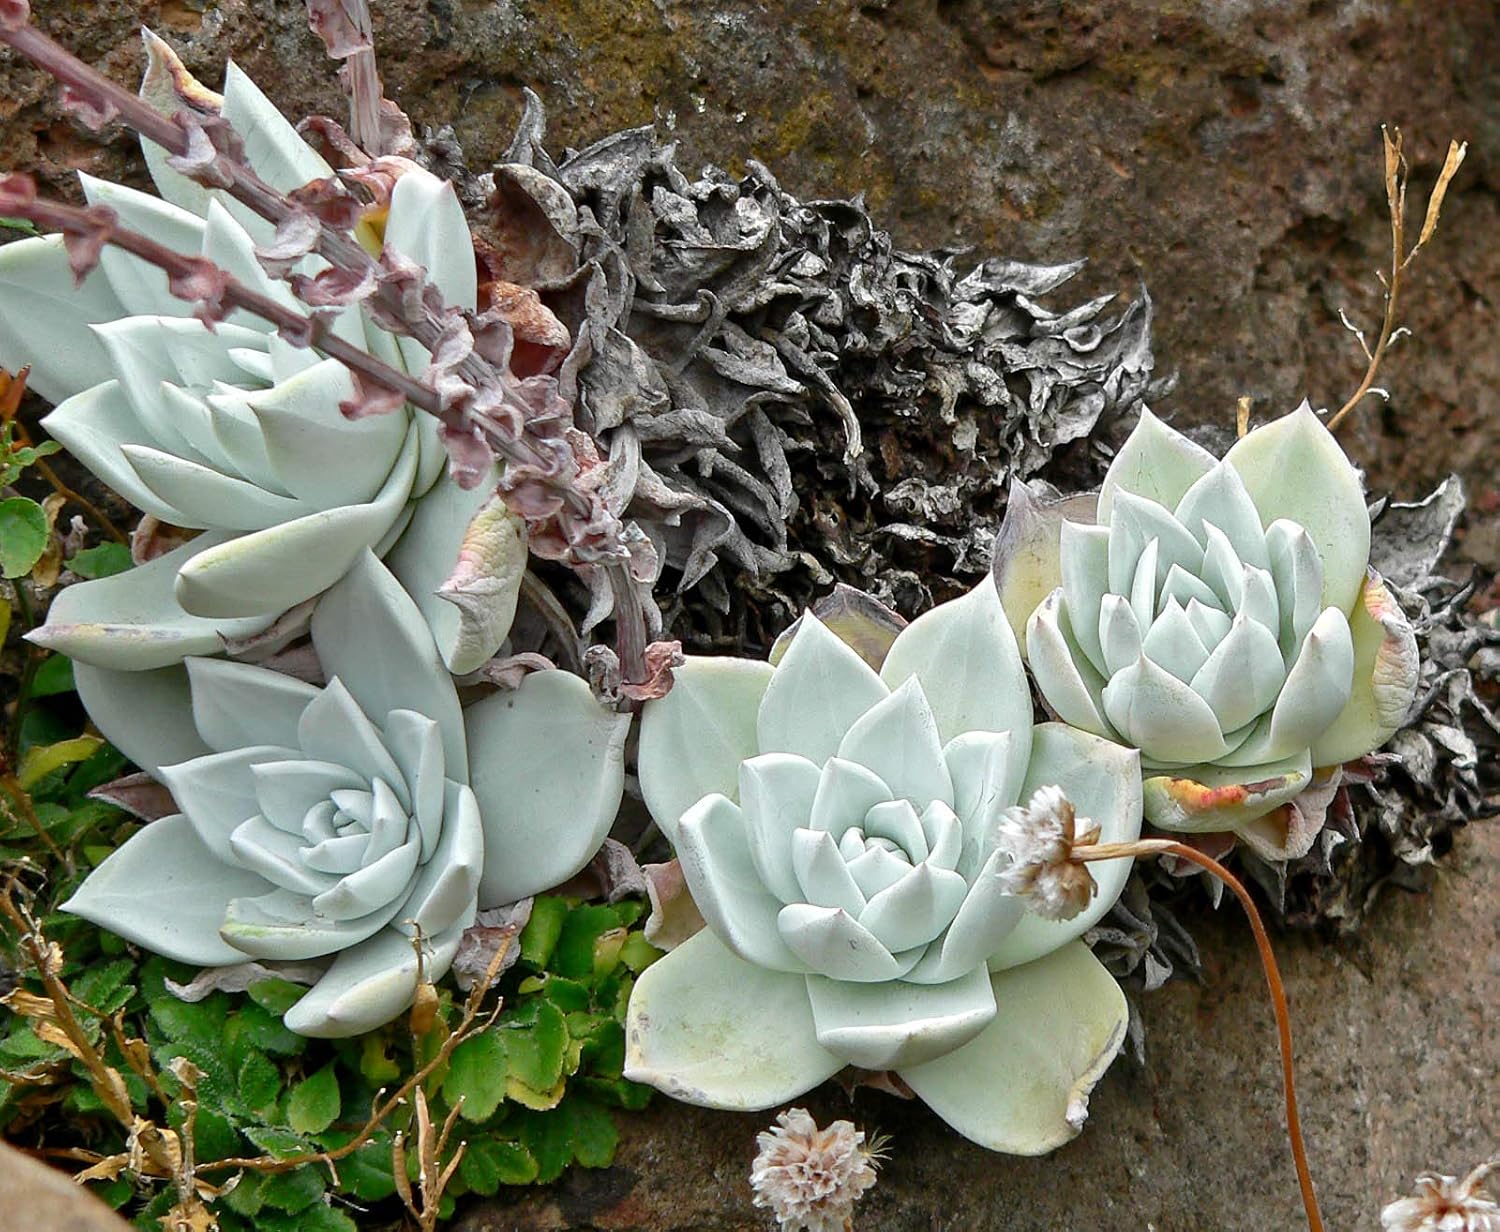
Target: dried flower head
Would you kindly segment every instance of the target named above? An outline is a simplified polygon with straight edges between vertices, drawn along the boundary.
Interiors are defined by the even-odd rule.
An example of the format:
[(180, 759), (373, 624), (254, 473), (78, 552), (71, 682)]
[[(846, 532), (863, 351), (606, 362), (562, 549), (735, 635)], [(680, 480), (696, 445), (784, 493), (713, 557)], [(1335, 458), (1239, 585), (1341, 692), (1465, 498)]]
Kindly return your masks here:
[(1074, 806), (1058, 785), (1038, 787), (1027, 804), (1007, 809), (997, 828), (996, 842), (1011, 854), (1011, 863), (998, 874), (1006, 891), (1028, 899), (1032, 910), (1043, 918), (1059, 921), (1074, 918), (1088, 905), (1097, 887), (1087, 866), (1071, 861), (1074, 846), (1097, 842), (1101, 828), (1084, 818), (1085, 831), (1081, 836)]
[(1416, 1177), (1416, 1194), (1388, 1204), (1381, 1213), (1381, 1226), (1384, 1232), (1500, 1232), (1500, 1205), (1485, 1192), (1485, 1183), (1489, 1174), (1500, 1162), (1498, 1158), (1475, 1169), (1460, 1181), (1453, 1177), (1434, 1173), (1425, 1173)]
[(838, 1120), (821, 1130), (806, 1109), (793, 1108), (779, 1114), (776, 1126), (757, 1135), (758, 1152), (749, 1177), (755, 1194), (754, 1205), (771, 1208), (784, 1232), (845, 1232), (852, 1227), (852, 1207), (875, 1183), (880, 1156), (874, 1145), (866, 1145), (865, 1134), (847, 1120)]

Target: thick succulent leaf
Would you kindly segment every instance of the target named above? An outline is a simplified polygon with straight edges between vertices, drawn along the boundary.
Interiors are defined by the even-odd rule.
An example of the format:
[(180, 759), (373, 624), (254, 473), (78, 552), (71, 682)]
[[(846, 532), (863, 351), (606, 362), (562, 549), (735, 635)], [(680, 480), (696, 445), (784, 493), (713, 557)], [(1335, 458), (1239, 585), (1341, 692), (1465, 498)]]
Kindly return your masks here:
[(868, 709), (848, 730), (836, 749), (839, 758), (860, 764), (877, 773), (896, 798), (911, 800), (919, 809), (938, 799), (951, 806), (953, 799), (952, 785), (943, 756), (937, 723), (921, 684), (910, 676), (897, 690)]
[(377, 543), (405, 510), (416, 468), (416, 450), (407, 447), (374, 501), (316, 512), (233, 540), (199, 554), (180, 571), (175, 592), (184, 609), (205, 616), (242, 616), (263, 612), (281, 612), (325, 590), (346, 573), (364, 550)]
[(811, 970), (838, 980), (873, 983), (901, 978), (920, 958), (921, 954), (895, 955), (868, 929), (843, 910), (797, 903), (784, 906), (777, 915), (776, 928), (789, 950)]
[[(477, 271), (468, 224), (451, 183), (423, 170), (411, 170), (399, 178), (393, 192), (383, 240), (386, 246), (422, 266), (449, 306), (473, 310), (477, 300)], [(420, 374), (430, 361), (428, 351), (412, 338), (397, 339), (408, 370)]]
[(1112, 507), (1108, 551), (1108, 588), (1110, 593), (1128, 594), (1138, 571), (1137, 566), (1150, 545), (1155, 544), (1155, 569), (1145, 575), (1153, 589), (1163, 583), (1172, 565), (1177, 564), (1190, 573), (1199, 573), (1203, 563), (1203, 549), (1194, 537), (1163, 507), (1127, 492), (1119, 492)]
[(1221, 756), (1227, 749), (1218, 723), (1208, 703), (1185, 684), (1144, 656), (1113, 676), (1103, 691), (1104, 709), (1111, 723), (1129, 745), (1139, 748), (1147, 759), (1160, 763), (1211, 761)]
[(117, 670), (136, 671), (168, 666), (190, 655), (208, 655), (221, 651), (225, 641), (249, 637), (269, 627), (277, 613), (231, 619), (209, 618), (187, 614), (175, 600), (174, 589), (180, 570), (200, 554), (235, 541), (223, 532), (206, 532), (184, 545), (132, 570), (66, 587), (52, 603), (46, 625), (28, 635), (28, 640), (64, 654), (77, 661)]
[(1153, 501), (1167, 509), (1174, 509), (1194, 483), (1213, 468), (1215, 460), (1212, 454), (1185, 437), (1143, 407), (1139, 422), (1110, 465), (1098, 496), (1097, 523), (1109, 525), (1116, 492), (1125, 491)]
[(1353, 760), (1380, 747), (1401, 726), (1414, 697), (1419, 678), (1420, 664), (1418, 646), (1410, 622), (1376, 573), (1370, 571), (1350, 621), (1354, 655), (1353, 687), (1348, 703), (1311, 747), (1314, 766), (1330, 766)]
[[(442, 734), (446, 775), (462, 782), (469, 766), (465, 736), (465, 722), (451, 678), (439, 658), (429, 631), (413, 600), (371, 551), (360, 552), (345, 576), (324, 596), (312, 614), (311, 634), (326, 676), (339, 678), (373, 722), (384, 723), (389, 713), (399, 709), (414, 711), (436, 721)], [(498, 748), (488, 745), (490, 759), (496, 759)]]
[[(141, 424), (118, 380), (108, 379), (70, 397), (40, 422), (63, 446), (92, 473), (137, 508), (167, 522), (181, 514), (144, 484), (122, 453), (122, 445), (151, 445), (156, 439), (150, 430)], [(0, 249), (3, 254), (16, 244)]]
[(1247, 767), (1199, 766), (1163, 774), (1148, 774), (1143, 783), (1143, 806), (1147, 820), (1160, 829), (1193, 833), (1236, 831), (1294, 798), (1310, 783), (1312, 762), (1305, 751), (1279, 762)]
[(76, 690), (93, 723), (119, 751), (149, 774), (157, 775), (161, 767), (205, 755), (213, 750), (202, 740), (194, 724), (188, 673), (178, 665), (143, 671), (117, 671), (75, 660), (73, 674)]
[(791, 841), (794, 831), (809, 827), (814, 801), (820, 787), (821, 771), (813, 762), (793, 754), (767, 753), (741, 763), (739, 797), (746, 841), (762, 884), (784, 903), (802, 899), (794, 864)]
[(476, 793), (466, 786), (448, 780), (444, 782), (443, 825), (434, 854), (422, 868), (406, 900), (405, 913), (396, 922), (404, 927), (409, 919), (427, 935), (440, 934), (451, 927), (466, 928), (472, 921), (488, 849), (487, 836), (481, 816)]
[(114, 369), (103, 346), (88, 325), (118, 318), (125, 311), (102, 269), (93, 271), (76, 289), (61, 235), (51, 235), (15, 241), (0, 247), (0, 365), (12, 373), (29, 364), (28, 387), (55, 405), (113, 377)]
[(485, 859), (479, 899), (484, 908), (505, 904), (560, 884), (583, 868), (600, 848), (618, 811), (624, 785), (624, 747), (631, 717), (603, 709), (581, 678), (555, 670), (528, 674), (517, 690), (497, 692), (467, 708), (470, 778), (486, 826)]
[(1286, 674), (1276, 636), (1260, 622), (1241, 613), (1234, 620), (1228, 633), (1189, 679), (1192, 689), (1210, 705), (1223, 732), (1234, 731), (1253, 721), (1273, 705), (1285, 682)]
[(680, 820), (676, 846), (682, 874), (703, 919), (725, 945), (748, 962), (771, 969), (803, 973), (808, 966), (781, 941), (776, 922), (783, 903), (766, 889), (754, 864), (745, 835), (745, 822), (738, 805), (715, 793), (692, 805)]
[(942, 744), (967, 731), (1008, 731), (1028, 727), (1031, 720), (1031, 699), (1015, 638), (999, 600), (992, 577), (987, 577), (965, 596), (931, 609), (899, 633), (881, 668), (881, 679), (893, 690), (913, 675), (919, 681), (931, 707)]
[[(116, 211), (121, 226), (140, 233), (176, 252), (197, 255), (202, 248), (204, 220), (154, 195), (80, 173), (80, 184), (89, 206), (102, 205)], [(192, 304), (170, 293), (164, 271), (148, 262), (113, 245), (106, 245), (100, 254), (99, 267), (128, 315), (156, 315), (187, 318), (192, 312)]]
[(219, 753), (252, 745), (274, 745), (296, 748), (298, 725), (303, 710), (319, 693), (315, 687), (283, 673), (233, 661), (194, 657), (184, 663), (191, 686), (192, 719), (205, 743)]
[(756, 716), (775, 669), (763, 662), (745, 659), (690, 657), (674, 673), (673, 688), (665, 697), (648, 702), (643, 709), (639, 740), (638, 767), (641, 791), (653, 818), (669, 840), (675, 843), (679, 818), (694, 803), (713, 792), (737, 799), (740, 762), (759, 753)]
[[(399, 924), (405, 895), (397, 895), (366, 916), (340, 920), (317, 913), (309, 893), (281, 887), (259, 895), (234, 898), (228, 905), (220, 931), (223, 938), (253, 957), (277, 961), (299, 961), (341, 953), (373, 937), (393, 921)], [(276, 861), (271, 852), (252, 852), (241, 834), (235, 856), (240, 864), (257, 863), (271, 884), (280, 880), (309, 879), (314, 877), (300, 862)]]
[(1089, 1093), (1117, 1054), (1125, 1038), (1129, 1011), (1119, 985), (1081, 941), (1074, 941), (1042, 959), (994, 975), (991, 982), (997, 1012), (987, 1027), (968, 1044), (926, 1064), (902, 1068), (899, 1076), (952, 1128), (983, 1147), (1019, 1155), (1043, 1155), (1078, 1135), (1086, 1118)]
[(841, 837), (846, 829), (861, 822), (871, 808), (893, 799), (893, 794), (882, 778), (873, 771), (856, 763), (833, 756), (822, 769), (807, 824), (811, 829), (831, 832), (835, 838)]
[(1360, 477), (1330, 433), (1305, 402), (1298, 410), (1252, 431), (1234, 445), (1224, 459), (1238, 471), (1266, 526), (1283, 517), (1304, 527), (1317, 547), (1324, 569), (1322, 606), (1351, 612), (1362, 584), (1369, 558), (1370, 524)]
[(992, 570), (998, 595), (1023, 657), (1029, 658), (1031, 653), (1026, 640), (1027, 623), (1039, 604), (1063, 582), (1061, 562), (1061, 527), (1068, 521), (1091, 525), (1095, 522), (1095, 496), (1087, 494), (1063, 500), (1045, 500), (1020, 479), (1011, 480), (1004, 519), (996, 537)]
[(255, 485), (177, 455), (143, 445), (123, 444), (119, 450), (142, 484), (169, 508), (177, 511), (175, 524), (195, 528), (213, 527), (236, 531), (258, 531), (292, 519), (306, 511), (300, 502), (271, 493)]
[(197, 757), (185, 762), (160, 767), (158, 775), (191, 823), (201, 842), (215, 858), (227, 864), (239, 863), (230, 842), (231, 833), (240, 825), (259, 814), (253, 766), (293, 759), (300, 754), (293, 748), (257, 745)]
[[(139, 91), (140, 98), (160, 114), (171, 116), (183, 108), (184, 94), (198, 107), (207, 112), (218, 112), (222, 106), (222, 97), (206, 88), (189, 73), (172, 47), (149, 29), (142, 27), (141, 34), (147, 57), (147, 65)], [(167, 165), (168, 151), (143, 137), (141, 144), (148, 170), (160, 196), (164, 199), (201, 216), (210, 201), (209, 190)]]
[(1266, 535), (1271, 573), (1278, 599), (1280, 612), (1278, 643), (1285, 661), (1289, 664), (1322, 609), (1323, 568), (1312, 539), (1302, 527), (1285, 519), (1277, 519), (1267, 529)]
[(269, 389), (251, 396), (246, 400), (261, 429), (267, 455), (280, 483), (311, 511), (373, 501), (404, 449), (414, 448), (406, 413), (372, 416), (350, 421), (339, 410), (339, 404), (352, 396), (352, 378), (347, 368), (328, 358)]
[(904, 979), (916, 983), (946, 983), (986, 964), (990, 957), (1002, 952), (1002, 944), (1019, 923), (1028, 918), (1024, 899), (1004, 891), (1001, 875), (1012, 859), (1007, 851), (997, 848), (989, 851), (983, 865), (971, 879), (970, 889), (947, 931), (939, 941), (930, 946)]
[[(1107, 594), (1102, 599), (1099, 611), (1099, 636), (1106, 677), (1123, 670), (1139, 658), (1144, 648), (1142, 623), (1129, 599), (1121, 595)], [(1104, 676), (1100, 678), (1098, 690), (1102, 694)]]
[(804, 613), (796, 635), (766, 689), (760, 703), (757, 726), (759, 752), (795, 752), (820, 766), (839, 751), (840, 742), (859, 717), (890, 694), (886, 685), (862, 659), (809, 612)]
[(818, 1043), (850, 1064), (876, 1071), (923, 1064), (955, 1050), (976, 1037), (995, 1016), (996, 1004), (988, 972), (981, 965), (943, 984), (916, 984), (899, 981), (881, 984), (855, 984), (813, 975), (807, 977), (807, 989)]
[(512, 624), (528, 559), (525, 523), (509, 511), (495, 492), (494, 478), (466, 492), (446, 474), (417, 504), (411, 521), (385, 562), (415, 600), (431, 628), (445, 662), (456, 675), (473, 672), (498, 651)]
[(1098, 672), (1107, 670), (1101, 642), (1098, 622), (1089, 618), (1088, 614), (1098, 611), (1104, 598), (1108, 577), (1109, 527), (1065, 522), (1060, 534), (1060, 560), (1062, 584), (1068, 612), (1084, 614), (1073, 631), (1081, 649)]
[[(149, 823), (109, 855), (61, 908), (166, 957), (203, 966), (241, 963), (247, 955), (222, 940), (219, 933), (229, 902), (238, 897), (264, 893), (270, 888), (261, 877), (218, 861), (198, 837), (185, 815), (172, 815)], [(142, 894), (142, 886), (150, 886), (150, 894)]]
[[(341, 679), (335, 676), (305, 708), (299, 720), (298, 744), (308, 758), (346, 766), (367, 782), (380, 778), (400, 793), (405, 793), (404, 778), (385, 745), (383, 734), (361, 708)], [(411, 802), (403, 798), (403, 806)]]
[(858, 918), (866, 905), (866, 896), (854, 880), (833, 836), (828, 831), (802, 828), (794, 831), (791, 838), (792, 863), (803, 900), (817, 906), (839, 908)]
[(779, 1105), (813, 1088), (844, 1067), (844, 1061), (818, 1044), (804, 977), (751, 965), (733, 954), (708, 930), (701, 931), (646, 969), (637, 979), (627, 1010), (625, 1077), (652, 1086), (681, 1101), (721, 1109), (756, 1110)]
[[(321, 979), (284, 1015), (285, 1026), (299, 1034), (318, 1038), (342, 1038), (364, 1034), (388, 1023), (413, 1003), (417, 985), (417, 961), (411, 938), (390, 927), (366, 941), (341, 953)], [(429, 979), (439, 978), (450, 967), (463, 931), (456, 926), (447, 932), (426, 938), (428, 947), (423, 961), (423, 974)]]
[[(1168, 600), (1140, 643), (1140, 652), (1182, 681), (1190, 683), (1209, 658), (1209, 652), (1181, 604), (1174, 599)], [(1279, 670), (1279, 653), (1276, 657)], [(1128, 666), (1128, 660), (1121, 666)]]
[(1330, 607), (1318, 618), (1305, 640), (1272, 712), (1269, 733), (1271, 751), (1268, 760), (1291, 755), (1295, 751), (1309, 748), (1335, 721), (1352, 696), (1355, 656), (1350, 626), (1343, 612)]
[(1114, 737), (1114, 730), (1104, 715), (1103, 696), (1105, 681), (1092, 667), (1074, 639), (1063, 593), (1060, 587), (1046, 598), (1033, 614), (1027, 627), (1027, 642), (1032, 673), (1047, 705), (1060, 719), (1076, 727), (1102, 736)]
[[(1075, 808), (1080, 828), (1098, 824), (1102, 843), (1132, 842), (1140, 837), (1142, 822), (1142, 788), (1137, 752), (1061, 724), (1051, 723), (1037, 726), (1030, 765), (1019, 797), (1025, 801), (1041, 786), (1059, 785)], [(1028, 911), (989, 957), (992, 971), (1028, 963), (1080, 936), (1107, 914), (1123, 890), (1133, 862), (1127, 857), (1088, 864), (1097, 888), (1092, 900), (1078, 916), (1066, 921), (1050, 921)]]
[(349, 767), (338, 763), (305, 758), (300, 760), (258, 765), (252, 771), (260, 813), (275, 825), (291, 834), (301, 834), (306, 814), (337, 790), (368, 790), (369, 782)]
[(232, 60), (226, 67), (222, 114), (243, 140), (246, 162), (265, 183), (283, 192), (288, 192), (313, 180), (333, 175), (332, 169), (307, 144), (258, 87)]
[(963, 847), (957, 867), (966, 877), (973, 877), (988, 856), (994, 832), (1004, 811), (1016, 804), (1031, 754), (1032, 728), (1004, 733), (975, 732), (962, 735), (945, 746), (943, 753), (954, 787), (954, 810), (963, 828)]
[(893, 885), (870, 897), (866, 908), (858, 917), (862, 926), (867, 929), (893, 954), (931, 943), (949, 926), (966, 898), (969, 887), (960, 875), (923, 861)]
[(1237, 471), (1226, 462), (1219, 462), (1190, 488), (1173, 512), (1176, 519), (1206, 547), (1204, 523), (1212, 524), (1223, 533), (1242, 562), (1265, 570), (1269, 564), (1264, 532), (1258, 511)]

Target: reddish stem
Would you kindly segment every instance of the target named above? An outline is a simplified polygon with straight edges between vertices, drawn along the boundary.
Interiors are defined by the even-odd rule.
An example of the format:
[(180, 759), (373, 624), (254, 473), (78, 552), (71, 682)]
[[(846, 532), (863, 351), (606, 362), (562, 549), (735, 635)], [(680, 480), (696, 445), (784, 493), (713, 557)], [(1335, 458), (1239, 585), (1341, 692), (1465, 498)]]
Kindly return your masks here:
[(1249, 918), (1273, 1004), (1278, 1033), (1289, 1140), (1310, 1232), (1325, 1232), (1308, 1163), (1296, 1096), (1290, 1015), (1285, 990), (1270, 940), (1252, 896), (1240, 880), (1219, 862), (1187, 844), (1166, 839), (1146, 839), (1134, 842), (1078, 846), (1073, 849), (1072, 860), (1079, 862), (1157, 854), (1171, 854), (1201, 867), (1219, 879), (1237, 897)]

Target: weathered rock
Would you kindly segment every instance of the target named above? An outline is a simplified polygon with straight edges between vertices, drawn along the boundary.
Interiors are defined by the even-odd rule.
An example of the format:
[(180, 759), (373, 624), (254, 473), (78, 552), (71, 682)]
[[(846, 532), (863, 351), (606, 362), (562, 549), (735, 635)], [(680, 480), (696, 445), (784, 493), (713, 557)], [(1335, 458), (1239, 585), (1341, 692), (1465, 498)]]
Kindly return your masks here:
[(130, 1225), (116, 1215), (103, 1203), (79, 1187), (65, 1174), (50, 1168), (0, 1142), (0, 1214), (0, 1232), (126, 1232)]
[[(890, 1163), (856, 1213), (859, 1232), (1055, 1232), (1059, 1229), (1267, 1232), (1304, 1226), (1283, 1126), (1278, 1060), (1265, 988), (1244, 920), (1228, 902), (1217, 917), (1192, 920), (1204, 957), (1204, 982), (1175, 981), (1142, 1001), (1149, 1059), (1143, 1068), (1123, 1056), (1095, 1091), (1083, 1136), (1046, 1159), (995, 1156), (961, 1140), (921, 1106), (865, 1090), (851, 1101), (829, 1086), (802, 1100), (822, 1122), (841, 1116), (892, 1136)], [(1374, 1229), (1380, 1206), (1409, 1188), (1414, 1173), (1430, 1168), (1460, 1174), (1494, 1152), (1500, 1140), (1500, 1016), (1500, 919), (1500, 825), (1470, 826), (1430, 896), (1392, 896), (1356, 942), (1328, 943), (1302, 935), (1277, 940), (1296, 1030), (1299, 1088), (1313, 1171), (1329, 1229)], [(708, 1112), (658, 1099), (646, 1113), (620, 1118), (625, 1137), (615, 1167), (599, 1172), (576, 1170), (555, 1188), (462, 1214), (457, 1232), (537, 1232), (562, 1228), (639, 1232), (733, 1232), (774, 1227), (769, 1215), (753, 1208), (747, 1178), (756, 1134), (773, 1116)]]

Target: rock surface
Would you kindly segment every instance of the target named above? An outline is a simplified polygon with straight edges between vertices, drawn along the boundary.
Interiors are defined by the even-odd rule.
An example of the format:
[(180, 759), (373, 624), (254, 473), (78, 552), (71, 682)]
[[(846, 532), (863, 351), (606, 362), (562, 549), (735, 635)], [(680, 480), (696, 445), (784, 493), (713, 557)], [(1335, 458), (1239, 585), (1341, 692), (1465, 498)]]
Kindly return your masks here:
[[(891, 1135), (891, 1157), (880, 1182), (856, 1210), (859, 1232), (1057, 1232), (1061, 1229), (1153, 1232), (1278, 1232), (1305, 1227), (1285, 1137), (1273, 1024), (1262, 978), (1244, 920), (1228, 900), (1219, 915), (1191, 921), (1206, 960), (1203, 984), (1177, 981), (1143, 999), (1148, 1055), (1145, 1067), (1123, 1056), (1092, 1094), (1090, 1118), (1081, 1137), (1046, 1159), (1019, 1159), (992, 1155), (959, 1139), (920, 1105), (861, 1090), (851, 1102), (836, 1088), (822, 1088), (803, 1101), (821, 1122), (840, 1117)], [(1414, 1173), (1431, 1168), (1459, 1175), (1500, 1148), (1500, 917), (1500, 825), (1465, 830), (1430, 896), (1390, 895), (1356, 942), (1333, 944), (1302, 935), (1276, 939), (1294, 1018), (1301, 1100), (1312, 1166), (1328, 1228), (1348, 1232), (1377, 1229), (1379, 1208), (1409, 1188)], [(657, 1100), (647, 1112), (622, 1120), (625, 1136), (615, 1167), (599, 1172), (576, 1171), (551, 1191), (471, 1212), (457, 1222), (457, 1232), (538, 1232), (555, 1229), (607, 1229), (615, 1232), (734, 1232), (775, 1227), (769, 1215), (752, 1207), (747, 1179), (756, 1134), (773, 1116), (709, 1112)]]
[(130, 1226), (96, 1198), (83, 1191), (63, 1173), (49, 1168), (0, 1142), (0, 1210), (0, 1232), (127, 1232)]

